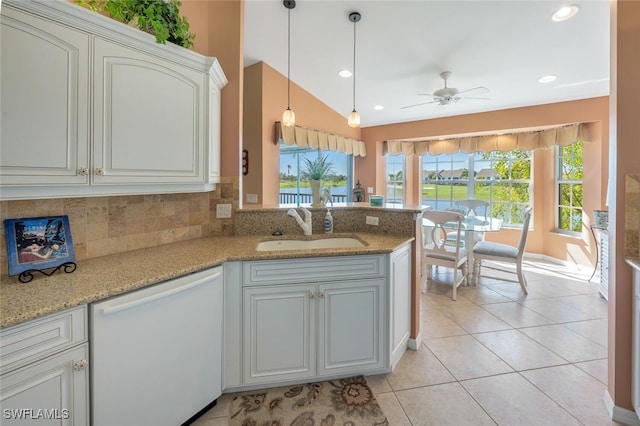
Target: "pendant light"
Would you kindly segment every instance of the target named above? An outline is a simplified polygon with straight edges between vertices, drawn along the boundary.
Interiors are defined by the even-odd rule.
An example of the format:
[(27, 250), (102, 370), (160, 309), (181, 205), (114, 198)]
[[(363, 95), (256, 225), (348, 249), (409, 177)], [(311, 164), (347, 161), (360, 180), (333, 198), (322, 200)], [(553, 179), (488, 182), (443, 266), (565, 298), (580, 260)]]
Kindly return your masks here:
[(356, 12), (349, 13), (349, 21), (354, 23), (353, 30), (354, 30), (353, 45), (353, 109), (348, 119), (348, 125), (353, 128), (356, 128), (360, 126), (360, 116), (355, 107), (356, 76), (355, 62), (356, 58), (356, 23), (360, 21), (361, 17), (360, 13)]
[(295, 114), (290, 108), (290, 68), (291, 34), (291, 24), (290, 19), (291, 9), (295, 8), (296, 3), (295, 0), (284, 0), (283, 3), (284, 7), (288, 9), (288, 38), (287, 79), (287, 109), (283, 112), (282, 119), (282, 126), (290, 127), (295, 125)]

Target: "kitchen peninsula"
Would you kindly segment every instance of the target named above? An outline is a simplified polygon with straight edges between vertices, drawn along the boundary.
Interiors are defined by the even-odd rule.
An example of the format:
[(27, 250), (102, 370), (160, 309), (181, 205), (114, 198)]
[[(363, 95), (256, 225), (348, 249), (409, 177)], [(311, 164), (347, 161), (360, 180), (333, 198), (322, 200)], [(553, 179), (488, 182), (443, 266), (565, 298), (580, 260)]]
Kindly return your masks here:
[[(16, 277), (3, 276), (0, 291), (1, 328), (3, 352), (17, 359), (20, 334), (55, 323), (60, 336), (72, 335), (73, 339), (55, 353), (47, 352), (46, 357), (3, 364), (3, 383), (19, 383), (27, 373), (42, 374), (33, 368), (67, 353), (71, 358), (59, 365), (68, 365), (75, 397), (65, 396), (74, 401), (78, 416), (99, 425), (104, 411), (96, 401), (88, 408), (88, 388), (94, 395), (103, 395), (102, 384), (92, 381), (101, 374), (96, 368), (104, 365), (103, 360), (91, 367), (91, 360), (101, 359), (101, 335), (93, 316), (113, 312), (133, 313), (132, 303), (126, 297), (171, 285), (162, 303), (174, 304), (174, 283), (189, 280), (220, 281), (220, 298), (211, 301), (210, 310), (219, 312), (218, 334), (192, 332), (198, 335), (221, 336), (207, 339), (215, 344), (224, 363), (212, 377), (220, 377), (218, 389), (205, 395), (218, 395), (224, 392), (354, 374), (377, 374), (391, 370), (410, 343), (412, 288), (414, 263), (415, 225), (422, 209), (360, 206), (335, 206), (336, 230), (331, 236), (320, 233), (325, 208), (314, 208), (313, 235), (306, 237), (285, 208), (253, 208), (234, 212), (236, 235), (207, 237), (78, 261), (78, 269), (72, 274), (57, 273), (49, 277), (38, 276), (30, 283), (20, 284)], [(279, 342), (295, 349), (300, 342), (309, 342), (317, 349), (304, 354), (305, 372), (284, 365), (277, 373), (264, 374), (262, 367), (274, 358), (254, 358), (269, 348), (254, 346), (268, 340), (254, 334), (262, 331), (254, 322), (295, 314), (296, 310), (282, 312), (279, 305), (265, 305), (265, 301), (276, 300), (308, 306), (307, 325), (316, 324), (322, 332), (318, 336), (306, 334), (317, 327), (304, 328), (299, 338)], [(323, 239), (327, 237), (346, 237), (362, 242), (362, 247), (304, 249), (300, 250), (257, 251), (260, 242), (277, 239)], [(133, 333), (143, 333), (146, 345), (171, 323), (157, 327), (131, 327)], [(366, 339), (359, 345), (334, 345), (352, 336)], [(366, 216), (378, 218), (378, 225), (366, 225)], [(104, 305), (122, 299), (122, 307)], [(16, 386), (7, 386), (5, 392), (14, 392)], [(176, 322), (182, 319), (180, 315), (170, 315)], [(283, 236), (272, 236), (276, 227)], [(303, 323), (292, 317), (290, 324)], [(339, 348), (327, 353), (323, 348)], [(358, 306), (358, 313), (349, 307)]]

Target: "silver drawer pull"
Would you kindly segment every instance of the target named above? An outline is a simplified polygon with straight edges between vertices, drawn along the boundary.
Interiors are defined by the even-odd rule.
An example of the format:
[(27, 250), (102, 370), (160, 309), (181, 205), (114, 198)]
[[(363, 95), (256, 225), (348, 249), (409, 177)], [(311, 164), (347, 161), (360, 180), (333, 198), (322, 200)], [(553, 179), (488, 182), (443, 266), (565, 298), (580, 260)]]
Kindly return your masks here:
[(87, 367), (88, 363), (86, 359), (81, 360), (77, 361), (76, 361), (73, 366), (73, 368), (75, 371), (79, 371), (83, 370)]

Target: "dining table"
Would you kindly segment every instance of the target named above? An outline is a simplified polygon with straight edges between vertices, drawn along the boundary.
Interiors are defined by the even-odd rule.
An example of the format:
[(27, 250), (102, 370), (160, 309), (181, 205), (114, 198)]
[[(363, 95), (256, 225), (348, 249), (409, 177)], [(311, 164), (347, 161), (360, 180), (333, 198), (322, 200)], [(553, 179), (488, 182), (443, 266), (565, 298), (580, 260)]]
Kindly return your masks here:
[[(473, 251), (473, 247), (479, 239), (478, 237), (484, 233), (489, 232), (496, 232), (500, 230), (503, 222), (502, 219), (484, 216), (478, 216), (473, 215), (469, 216), (465, 216), (462, 222), (462, 226), (461, 230), (464, 234), (464, 247), (468, 250), (467, 265), (467, 283), (472, 282), (473, 274), (473, 266), (474, 260)], [(432, 222), (425, 218), (422, 218), (423, 226), (429, 228), (435, 226)], [(456, 229), (456, 224), (451, 222), (450, 226), (452, 229)], [(447, 224), (445, 228), (449, 227)]]

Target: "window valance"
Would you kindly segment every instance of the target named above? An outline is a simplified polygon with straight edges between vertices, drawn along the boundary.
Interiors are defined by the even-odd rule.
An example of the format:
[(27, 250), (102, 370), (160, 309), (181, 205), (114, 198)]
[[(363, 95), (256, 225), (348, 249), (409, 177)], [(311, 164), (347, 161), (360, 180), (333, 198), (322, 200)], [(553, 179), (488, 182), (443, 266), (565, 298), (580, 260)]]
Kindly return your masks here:
[(431, 140), (401, 141), (384, 141), (384, 153), (392, 155), (402, 154), (407, 155), (423, 155), (454, 154), (458, 152), (468, 153), (481, 152), (521, 150), (532, 150), (540, 148), (550, 148), (556, 145), (566, 146), (580, 140), (585, 142), (590, 141), (590, 137), (587, 125), (583, 122), (541, 130), (504, 134), (498, 134)]
[(316, 149), (335, 151), (362, 157), (366, 156), (365, 142), (330, 133), (319, 130), (305, 128), (297, 125), (290, 127), (282, 126), (280, 122), (275, 122), (276, 132), (276, 144), (282, 140), (285, 144), (290, 145), (294, 144), (300, 147), (308, 147)]

